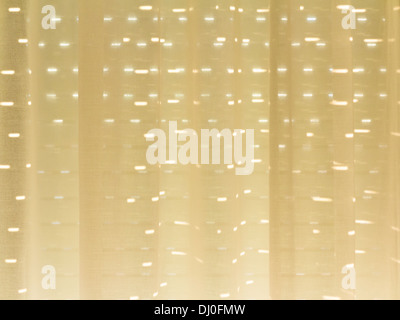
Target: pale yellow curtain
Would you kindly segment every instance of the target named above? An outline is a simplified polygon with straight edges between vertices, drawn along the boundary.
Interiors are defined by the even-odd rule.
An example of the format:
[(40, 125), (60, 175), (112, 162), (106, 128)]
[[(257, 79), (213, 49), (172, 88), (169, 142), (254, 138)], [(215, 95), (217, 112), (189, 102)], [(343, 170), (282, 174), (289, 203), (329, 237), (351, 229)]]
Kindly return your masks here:
[[(400, 105), (400, 0), (229, 0), (0, 0), (0, 299), (400, 299), (399, 109)], [(158, 128), (168, 133), (170, 120), (177, 122), (177, 131), (209, 129), (255, 130), (253, 172), (249, 175), (236, 175), (237, 164), (150, 164), (146, 158), (148, 131)], [(56, 28), (45, 28), (43, 22), (49, 12), (42, 9), (51, 5), (57, 14), (46, 22)], [(354, 17), (354, 30), (343, 22), (347, 15)]]

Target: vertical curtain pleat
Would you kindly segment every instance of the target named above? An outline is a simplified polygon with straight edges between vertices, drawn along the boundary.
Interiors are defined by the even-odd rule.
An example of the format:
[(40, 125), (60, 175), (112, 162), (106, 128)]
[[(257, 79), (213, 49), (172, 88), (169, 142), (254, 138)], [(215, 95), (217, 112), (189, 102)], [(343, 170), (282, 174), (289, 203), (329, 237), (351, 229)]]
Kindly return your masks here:
[[(51, 1), (56, 11), (56, 29), (44, 29), (41, 22), (46, 15), (42, 13), (42, 8), (50, 4), (44, 0), (31, 0), (26, 9), (26, 27), (28, 38), (29, 95), (31, 99), (29, 125), (28, 150), (31, 166), (29, 170), (29, 201), (27, 217), (29, 225), (29, 234), (25, 246), (29, 262), (26, 275), (29, 285), (27, 297), (31, 299), (77, 299), (79, 295), (79, 187), (78, 92), (78, 1)], [(49, 267), (56, 272), (56, 290), (47, 290), (45, 284), (49, 283), (45, 278)]]
[(30, 191), (28, 187), (28, 163), (27, 146), (29, 138), (29, 111), (27, 46), (20, 42), (27, 38), (26, 29), (26, 3), (20, 3), (24, 14), (16, 14), (8, 11), (12, 5), (12, 1), (1, 1), (0, 6), (0, 136), (0, 285), (0, 299), (23, 299), (26, 295), (27, 283), (25, 275), (29, 267), (26, 256), (26, 240), (28, 229), (26, 216), (29, 205), (28, 199)]

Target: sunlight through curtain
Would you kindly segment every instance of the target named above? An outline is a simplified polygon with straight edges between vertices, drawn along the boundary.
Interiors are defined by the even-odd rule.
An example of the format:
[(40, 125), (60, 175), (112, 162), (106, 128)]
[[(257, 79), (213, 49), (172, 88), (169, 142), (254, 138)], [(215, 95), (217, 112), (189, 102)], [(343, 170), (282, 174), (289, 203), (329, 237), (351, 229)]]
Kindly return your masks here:
[[(400, 131), (400, 0), (167, 0), (28, 0), (1, 0), (0, 13), (0, 299), (400, 299), (400, 173), (399, 169)], [(166, 134), (166, 162), (152, 164), (147, 157), (155, 128)], [(186, 140), (176, 141), (177, 158), (173, 158), (173, 141), (192, 131), (199, 152), (190, 164), (183, 164), (180, 155)], [(254, 157), (238, 162), (235, 154), (241, 146), (244, 158), (249, 145), (249, 130), (254, 130)], [(204, 147), (203, 130), (219, 130), (209, 150)], [(252, 170), (246, 175), (238, 175), (238, 170), (247, 164)]]

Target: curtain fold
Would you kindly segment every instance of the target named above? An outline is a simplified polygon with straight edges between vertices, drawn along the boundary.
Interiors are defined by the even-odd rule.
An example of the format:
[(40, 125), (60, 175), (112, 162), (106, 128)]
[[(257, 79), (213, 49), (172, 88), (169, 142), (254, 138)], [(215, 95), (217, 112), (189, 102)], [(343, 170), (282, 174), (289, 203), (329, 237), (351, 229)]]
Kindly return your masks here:
[[(399, 299), (400, 244), (399, 199), (400, 0), (250, 0), (147, 0), (56, 0), (2, 1), (0, 8), (0, 299)], [(244, 156), (246, 130), (254, 130), (254, 171), (249, 175), (236, 175), (243, 163), (224, 163), (224, 152), (236, 153), (237, 144), (225, 150), (228, 139), (221, 131), (229, 128), (234, 142), (241, 135)], [(185, 165), (170, 153), (173, 138), (194, 130), (198, 145), (198, 163)], [(166, 163), (151, 165), (146, 157), (154, 129), (164, 130), (167, 139)], [(219, 129), (221, 147), (210, 147), (209, 153), (221, 152), (220, 164), (201, 164), (204, 143), (201, 131)], [(57, 13), (46, 22), (55, 24), (55, 29), (43, 27), (49, 4)], [(355, 29), (345, 28), (341, 21), (354, 13)], [(185, 141), (180, 141), (177, 148), (179, 153)]]

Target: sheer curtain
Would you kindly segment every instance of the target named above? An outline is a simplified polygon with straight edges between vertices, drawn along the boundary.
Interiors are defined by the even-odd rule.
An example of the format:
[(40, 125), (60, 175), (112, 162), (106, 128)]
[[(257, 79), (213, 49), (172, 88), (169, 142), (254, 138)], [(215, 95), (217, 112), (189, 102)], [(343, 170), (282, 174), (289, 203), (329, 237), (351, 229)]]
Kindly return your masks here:
[[(400, 103), (399, 0), (302, 0), (167, 0), (69, 0), (2, 0), (0, 8), (0, 299), (398, 299), (400, 295), (399, 188), (399, 109)], [(177, 131), (209, 129), (254, 129), (254, 172), (246, 176), (235, 175), (236, 164), (149, 164), (146, 158), (148, 132), (158, 127), (168, 133), (170, 120), (177, 122)], [(49, 12), (42, 8), (51, 5), (55, 10), (54, 29), (45, 29), (42, 22)], [(355, 14), (355, 29), (344, 28), (341, 21), (350, 13)]]

